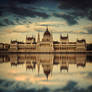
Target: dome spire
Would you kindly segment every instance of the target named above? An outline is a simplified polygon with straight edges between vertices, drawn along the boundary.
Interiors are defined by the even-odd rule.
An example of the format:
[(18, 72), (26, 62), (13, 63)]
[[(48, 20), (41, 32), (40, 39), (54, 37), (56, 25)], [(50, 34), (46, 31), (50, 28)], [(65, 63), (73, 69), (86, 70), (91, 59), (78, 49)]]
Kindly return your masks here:
[(46, 30), (47, 32), (48, 30), (48, 24)]
[(51, 36), (51, 34), (48, 29), (48, 25), (44, 34), (44, 36)]

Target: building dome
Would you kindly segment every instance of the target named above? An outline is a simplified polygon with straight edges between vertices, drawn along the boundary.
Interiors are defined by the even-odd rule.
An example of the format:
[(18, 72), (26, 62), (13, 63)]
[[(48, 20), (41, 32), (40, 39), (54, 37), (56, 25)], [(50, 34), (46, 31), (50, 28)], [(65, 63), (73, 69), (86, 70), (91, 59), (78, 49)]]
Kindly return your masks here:
[(48, 28), (47, 28), (44, 34), (44, 36), (51, 36), (51, 34), (48, 30)]
[(48, 28), (47, 28), (43, 36), (42, 42), (43, 41), (53, 41), (53, 38), (51, 33), (49, 32)]

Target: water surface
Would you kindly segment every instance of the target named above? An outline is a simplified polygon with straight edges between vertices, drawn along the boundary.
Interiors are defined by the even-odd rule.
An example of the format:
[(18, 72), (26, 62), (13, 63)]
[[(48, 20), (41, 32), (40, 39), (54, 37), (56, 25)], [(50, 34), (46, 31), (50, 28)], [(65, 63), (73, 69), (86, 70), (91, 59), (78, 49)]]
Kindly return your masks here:
[(0, 55), (0, 92), (92, 92), (92, 55), (82, 54), (12, 54), (8, 55)]

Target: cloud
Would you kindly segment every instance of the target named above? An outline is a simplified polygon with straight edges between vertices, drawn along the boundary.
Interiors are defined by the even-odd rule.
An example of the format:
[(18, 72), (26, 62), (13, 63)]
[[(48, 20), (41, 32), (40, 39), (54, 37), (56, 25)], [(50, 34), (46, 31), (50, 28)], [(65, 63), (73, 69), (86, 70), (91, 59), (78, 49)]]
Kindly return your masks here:
[(47, 27), (45, 26), (52, 27), (58, 27), (62, 25), (65, 26), (67, 26), (67, 23), (66, 22), (56, 21), (47, 21), (45, 22), (37, 22), (36, 25), (39, 26), (43, 26)]
[[(33, 6), (29, 4), (27, 5), (22, 5), (18, 4), (16, 5), (15, 3), (11, 5), (7, 8), (9, 9), (4, 8), (7, 10), (9, 11), (7, 12), (12, 12), (13, 13), (21, 16), (26, 17), (28, 16), (33, 18), (38, 16), (39, 17), (45, 18), (44, 19), (49, 17), (49, 15), (47, 13), (38, 11), (35, 9), (38, 9), (34, 6), (33, 8)], [(27, 6), (28, 6), (30, 5), (30, 7), (28, 9)]]
[(79, 9), (83, 10), (88, 8), (92, 8), (92, 1), (90, 0), (83, 0), (85, 1), (79, 0), (67, 0), (69, 1), (65, 0), (61, 0), (60, 3), (59, 8), (63, 8), (66, 9), (64, 8), (68, 9), (75, 8), (75, 9)]
[(32, 84), (30, 83), (21, 82), (10, 80), (8, 80), (0, 79), (0, 92), (50, 92), (49, 88), (45, 87), (41, 88), (32, 87)]
[(89, 72), (87, 76), (87, 78), (91, 79), (90, 78), (92, 79), (92, 72)]
[(32, 23), (30, 18), (22, 18), (11, 14), (11, 16), (3, 17), (0, 22), (0, 25), (1, 27), (6, 26), (13, 25), (11, 26), (16, 25), (25, 25), (26, 24), (27, 25)]
[(71, 81), (69, 81), (67, 85), (65, 87), (56, 89), (54, 92), (58, 92), (65, 91), (63, 92), (72, 91), (73, 92), (74, 87), (77, 85), (77, 82)]
[(28, 19), (27, 21), (28, 16), (30, 18), (34, 18), (39, 17), (43, 19), (46, 19), (50, 17), (50, 15), (43, 11), (39, 11), (40, 9), (35, 6), (28, 4), (27, 5), (23, 4), (22, 5), (18, 3), (19, 4), (14, 3), (10, 5), (9, 4), (7, 5), (1, 5), (0, 8), (0, 26), (14, 25), (18, 24), (21, 25), (19, 24), (31, 23)]
[(77, 87), (77, 82), (73, 81), (69, 81), (65, 87), (56, 89), (54, 92), (69, 92), (67, 91), (74, 92), (91, 92), (92, 90), (92, 86), (88, 86), (90, 87), (83, 89), (85, 88), (81, 88)]
[(90, 86), (87, 88), (81, 88), (77, 87), (77, 82), (73, 81), (70, 81), (67, 83), (68, 84), (63, 87), (61, 87), (51, 90), (50, 88), (46, 87), (40, 87), (42, 88), (35, 86), (31, 86), (34, 85), (28, 82), (27, 83), (25, 82), (21, 82), (10, 80), (8, 80), (0, 79), (0, 92), (69, 92), (67, 91), (76, 92), (91, 92), (92, 90), (92, 86)]
[(92, 24), (88, 25), (87, 25), (81, 28), (83, 28), (85, 31), (86, 29), (88, 34), (92, 34)]
[(11, 8), (11, 12), (12, 12), (18, 15), (22, 16), (26, 17), (24, 16), (29, 17), (27, 16), (34, 18), (38, 16), (39, 17), (41, 17), (45, 19), (49, 17), (49, 15), (43, 12), (41, 12), (35, 11), (31, 9), (29, 10), (22, 7), (13, 7)]
[(70, 11), (71, 12), (67, 12), (70, 14), (76, 17), (81, 17), (81, 18), (85, 17), (89, 19), (90, 20), (92, 20), (92, 1), (90, 0), (63, 0), (59, 1), (59, 3), (58, 8), (62, 10), (62, 9)]
[(78, 23), (77, 18), (75, 16), (67, 14), (54, 13), (53, 12), (53, 16), (60, 18), (62, 18), (66, 20), (69, 25), (74, 25)]
[(41, 0), (17, 0), (11, 1), (13, 0), (7, 0), (11, 3), (17, 3), (15, 2), (19, 3), (23, 3), (27, 4), (31, 3), (32, 4)]

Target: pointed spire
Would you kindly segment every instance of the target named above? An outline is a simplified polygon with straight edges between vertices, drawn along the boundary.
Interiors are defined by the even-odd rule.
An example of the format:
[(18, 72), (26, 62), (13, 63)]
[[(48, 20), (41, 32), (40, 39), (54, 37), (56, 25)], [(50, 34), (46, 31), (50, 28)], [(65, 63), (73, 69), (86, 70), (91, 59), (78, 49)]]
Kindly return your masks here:
[(60, 41), (62, 37), (62, 34), (60, 34)]
[(48, 27), (47, 25), (46, 31), (48, 31)]
[(37, 42), (40, 42), (40, 34), (38, 32), (38, 37)]
[(26, 38), (27, 40), (27, 36), (26, 34)]

